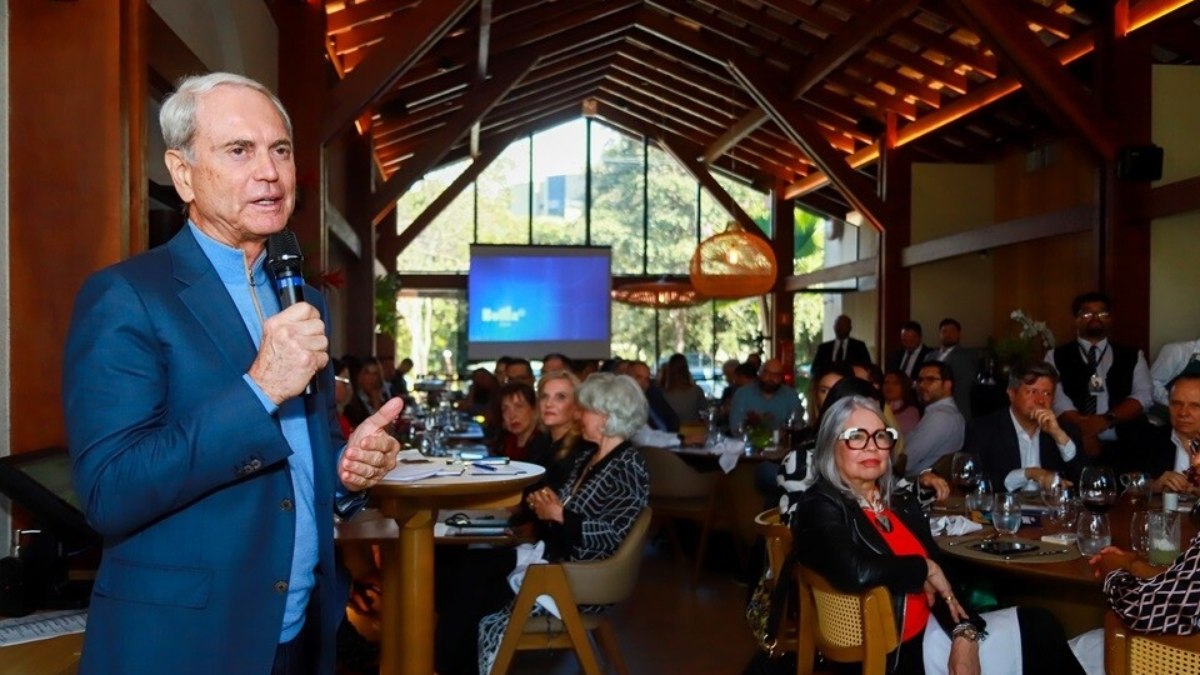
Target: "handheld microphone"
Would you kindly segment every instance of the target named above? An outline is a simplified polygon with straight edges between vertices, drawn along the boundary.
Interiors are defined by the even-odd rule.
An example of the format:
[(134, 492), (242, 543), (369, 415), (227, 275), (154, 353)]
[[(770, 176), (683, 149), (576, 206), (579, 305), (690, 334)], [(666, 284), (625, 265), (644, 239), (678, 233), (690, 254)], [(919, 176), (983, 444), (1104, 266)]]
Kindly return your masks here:
[[(297, 238), (292, 231), (285, 229), (270, 236), (267, 242), (267, 264), (274, 276), (281, 309), (285, 309), (299, 302), (304, 302), (302, 268), (303, 258)], [(317, 380), (315, 375), (304, 391), (305, 396), (310, 395), (317, 391)]]

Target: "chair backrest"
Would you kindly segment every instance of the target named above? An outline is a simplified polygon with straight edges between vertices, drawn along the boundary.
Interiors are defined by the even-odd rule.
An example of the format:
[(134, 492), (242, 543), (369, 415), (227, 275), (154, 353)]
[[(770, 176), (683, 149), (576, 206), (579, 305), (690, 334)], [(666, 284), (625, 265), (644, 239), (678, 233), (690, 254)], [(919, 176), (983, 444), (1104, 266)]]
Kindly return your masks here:
[(1105, 617), (1105, 671), (1111, 675), (1139, 675), (1145, 673), (1200, 673), (1200, 635), (1181, 636), (1152, 635), (1133, 632), (1115, 613), (1110, 611)]
[(884, 587), (875, 587), (860, 593), (845, 593), (837, 590), (822, 576), (810, 569), (798, 565), (797, 581), (800, 603), (799, 661), (811, 663), (813, 649), (819, 650), (827, 659), (839, 662), (863, 662), (863, 673), (884, 673), (886, 669), (886, 655), (900, 644), (889, 593)]
[(755, 518), (755, 527), (757, 532), (764, 537), (770, 578), (776, 580), (780, 578), (781, 570), (785, 560), (792, 547), (792, 533), (790, 527), (780, 522), (780, 513), (778, 507), (773, 507), (758, 514)]
[(618, 603), (629, 597), (635, 586), (642, 559), (642, 546), (651, 521), (652, 511), (648, 506), (640, 514), (622, 542), (611, 557), (601, 560), (562, 563), (572, 593), (577, 603), (583, 605), (601, 605)]
[(690, 466), (674, 452), (662, 448), (648, 447), (641, 447), (640, 450), (646, 462), (650, 481), (650, 496), (655, 497), (694, 498), (709, 496), (715, 488), (719, 475), (718, 471), (702, 472)]

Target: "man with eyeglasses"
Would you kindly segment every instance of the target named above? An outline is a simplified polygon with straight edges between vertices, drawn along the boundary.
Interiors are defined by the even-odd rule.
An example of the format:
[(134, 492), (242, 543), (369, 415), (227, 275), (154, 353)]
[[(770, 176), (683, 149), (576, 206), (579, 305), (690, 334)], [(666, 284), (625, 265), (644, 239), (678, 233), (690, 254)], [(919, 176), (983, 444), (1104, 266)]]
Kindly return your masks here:
[(915, 379), (918, 397), (925, 407), (924, 415), (914, 429), (905, 439), (906, 475), (915, 476), (932, 467), (943, 457), (954, 453), (962, 449), (965, 433), (965, 419), (958, 409), (953, 397), (954, 384), (952, 372), (946, 364), (939, 361), (929, 361), (921, 366)]
[(1049, 486), (1057, 474), (1072, 482), (1077, 482), (1083, 463), (1077, 448), (1078, 431), (1074, 426), (1058, 421), (1051, 408), (1060, 376), (1052, 364), (1039, 362), (1019, 365), (1011, 371), (1007, 391), (1010, 407), (968, 421), (964, 450), (976, 454), (980, 458), (984, 473), (997, 491), (1037, 490)]
[(1071, 307), (1075, 320), (1077, 338), (1050, 351), (1044, 359), (1060, 372), (1060, 384), (1054, 402), (1054, 411), (1059, 418), (1079, 427), (1084, 455), (1119, 471), (1144, 470), (1145, 460), (1138, 451), (1150, 429), (1143, 412), (1151, 405), (1153, 385), (1146, 359), (1139, 349), (1113, 344), (1108, 339), (1112, 326), (1111, 302), (1107, 295), (1097, 292), (1089, 292), (1075, 297)]

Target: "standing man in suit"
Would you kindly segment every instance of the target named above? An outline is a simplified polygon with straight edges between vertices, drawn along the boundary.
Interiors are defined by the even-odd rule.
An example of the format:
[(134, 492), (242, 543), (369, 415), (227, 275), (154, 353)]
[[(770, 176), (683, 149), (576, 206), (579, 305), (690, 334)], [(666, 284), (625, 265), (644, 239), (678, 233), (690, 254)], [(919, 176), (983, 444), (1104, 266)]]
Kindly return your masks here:
[(889, 359), (887, 366), (887, 370), (900, 370), (915, 383), (920, 365), (926, 361), (929, 355), (933, 350), (923, 344), (923, 331), (920, 323), (910, 320), (901, 326), (900, 337), (901, 349), (893, 353)]
[(975, 349), (961, 347), (961, 325), (955, 318), (945, 318), (939, 324), (939, 334), (940, 348), (931, 351), (927, 360), (935, 360), (946, 364), (951, 370), (954, 383), (954, 399), (959, 410), (966, 420), (971, 420), (971, 393), (978, 370), (978, 356)]
[(986, 476), (997, 491), (1037, 490), (1049, 486), (1057, 472), (1072, 482), (1078, 481), (1083, 462), (1074, 438), (1059, 423), (1053, 412), (1052, 405), (1059, 379), (1058, 371), (1050, 364), (1042, 362), (1017, 366), (1011, 371), (1007, 392), (1010, 402), (1008, 408), (971, 420), (967, 425), (964, 449), (979, 456)]
[(844, 314), (837, 317), (834, 323), (835, 339), (821, 343), (818, 348), (812, 364), (812, 375), (814, 379), (818, 379), (834, 364), (852, 364), (867, 365), (871, 364), (871, 358), (866, 345), (863, 341), (850, 337), (852, 322), (849, 316)]
[[(346, 588), (334, 561), (333, 520), (361, 508), (367, 490), (394, 466), (399, 445), (385, 430), (403, 408), (399, 398), (389, 401), (344, 440), (338, 427), (322, 297), (305, 286), (304, 300), (282, 310), (264, 259), (267, 237), (284, 229), (293, 209), (296, 185), (290, 122), (281, 103), (264, 85), (234, 74), (216, 73), (184, 79), (161, 108), (166, 164), (188, 210), (189, 224), (167, 244), (95, 273), (78, 293), (66, 347), (63, 388), (74, 484), (90, 523), (104, 538), (103, 557), (95, 581), (80, 673), (265, 673), (293, 675), (334, 672), (334, 632), (345, 612)], [(303, 394), (315, 376), (317, 391)]]
[(1151, 429), (1144, 415), (1152, 400), (1153, 385), (1146, 359), (1140, 349), (1113, 344), (1108, 339), (1112, 321), (1111, 302), (1106, 294), (1091, 292), (1075, 297), (1072, 306), (1077, 334), (1077, 339), (1059, 346), (1047, 354), (1045, 360), (1058, 368), (1061, 378), (1053, 409), (1061, 419), (1077, 426), (1080, 430), (1082, 449), (1086, 455), (1119, 471), (1148, 470), (1142, 448)]

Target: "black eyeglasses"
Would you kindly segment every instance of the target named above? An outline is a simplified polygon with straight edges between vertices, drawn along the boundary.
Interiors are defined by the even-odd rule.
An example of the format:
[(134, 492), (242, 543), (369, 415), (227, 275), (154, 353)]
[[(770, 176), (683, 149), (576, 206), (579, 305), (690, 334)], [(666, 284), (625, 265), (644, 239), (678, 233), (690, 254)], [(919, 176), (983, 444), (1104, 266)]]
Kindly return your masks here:
[(877, 430), (873, 432), (860, 428), (848, 428), (837, 437), (846, 443), (848, 448), (856, 450), (866, 449), (871, 441), (880, 450), (887, 451), (893, 448), (900, 435), (896, 429), (888, 427)]

